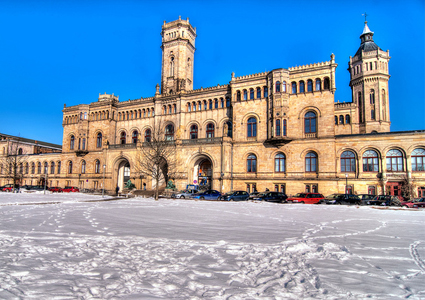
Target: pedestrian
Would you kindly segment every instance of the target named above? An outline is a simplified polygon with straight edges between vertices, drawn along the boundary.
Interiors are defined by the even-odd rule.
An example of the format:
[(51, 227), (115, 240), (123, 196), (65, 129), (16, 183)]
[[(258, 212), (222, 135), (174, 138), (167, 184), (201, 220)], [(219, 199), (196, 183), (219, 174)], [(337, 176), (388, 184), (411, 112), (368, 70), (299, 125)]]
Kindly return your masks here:
[(119, 190), (119, 186), (117, 186), (116, 189), (116, 194), (118, 195)]

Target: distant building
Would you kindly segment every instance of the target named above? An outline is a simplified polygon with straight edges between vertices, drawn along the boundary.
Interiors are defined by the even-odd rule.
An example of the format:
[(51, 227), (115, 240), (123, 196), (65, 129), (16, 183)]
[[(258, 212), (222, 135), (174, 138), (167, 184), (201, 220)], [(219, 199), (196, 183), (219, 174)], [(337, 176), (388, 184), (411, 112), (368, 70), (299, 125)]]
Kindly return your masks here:
[[(366, 22), (362, 33), (360, 46), (354, 56), (349, 58), (348, 70), (351, 76), (352, 102), (337, 103), (334, 99), (336, 62), (333, 53), (328, 61), (238, 77), (232, 74), (228, 84), (193, 90), (193, 71), (196, 31), (187, 20), (179, 19), (162, 25), (162, 78), (153, 97), (121, 101), (113, 94), (100, 94), (97, 102), (63, 108), (63, 146), (61, 154), (33, 155), (28, 164), (48, 164), (48, 184), (56, 186), (70, 185), (93, 189), (101, 189), (104, 176), (106, 189), (113, 191), (117, 185), (122, 189), (129, 178), (140, 189), (150, 189), (157, 183), (137, 173), (138, 155), (145, 140), (150, 138), (153, 130), (159, 123), (166, 123), (168, 136), (178, 151), (179, 166), (171, 177), (178, 189), (183, 189), (189, 184), (199, 184), (224, 192), (232, 190), (263, 191), (267, 188), (293, 194), (306, 191), (326, 194), (349, 191), (353, 193), (402, 195), (405, 185), (414, 186), (416, 196), (425, 196), (425, 131), (390, 132), (389, 93), (388, 84), (390, 76), (388, 70), (390, 54), (378, 47)], [(33, 184), (41, 177), (38, 173), (28, 172), (22, 178), (22, 183)]]

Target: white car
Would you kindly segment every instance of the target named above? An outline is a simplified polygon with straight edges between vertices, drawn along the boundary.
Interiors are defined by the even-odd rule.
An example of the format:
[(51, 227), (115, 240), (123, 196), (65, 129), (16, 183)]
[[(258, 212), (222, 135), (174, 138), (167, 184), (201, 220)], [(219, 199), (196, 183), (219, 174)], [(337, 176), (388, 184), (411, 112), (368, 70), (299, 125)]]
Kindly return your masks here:
[(198, 190), (194, 189), (188, 189), (175, 193), (170, 197), (180, 199), (190, 198), (195, 194), (199, 192)]

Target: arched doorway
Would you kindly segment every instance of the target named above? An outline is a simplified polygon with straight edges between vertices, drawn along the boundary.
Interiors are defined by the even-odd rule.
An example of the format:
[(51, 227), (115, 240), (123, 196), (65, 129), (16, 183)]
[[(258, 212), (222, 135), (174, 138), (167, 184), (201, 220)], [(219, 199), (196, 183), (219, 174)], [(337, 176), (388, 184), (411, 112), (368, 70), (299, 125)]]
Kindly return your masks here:
[[(156, 166), (157, 165), (153, 166), (152, 175), (152, 189), (156, 188), (157, 184), (157, 178), (159, 179), (158, 184), (159, 188), (164, 187), (165, 187), (168, 182), (170, 175), (169, 177), (168, 165), (167, 161), (165, 159), (161, 159), (161, 162), (158, 170)], [(157, 173), (157, 169), (159, 173), (158, 175)]]
[(196, 185), (199, 185), (199, 189), (205, 190), (207, 189), (211, 189), (213, 186), (213, 169), (211, 160), (207, 157), (201, 157), (196, 160), (194, 164), (193, 171), (193, 179), (192, 183)]
[(125, 159), (120, 162), (119, 161), (117, 176), (117, 186), (118, 186), (120, 191), (123, 191), (124, 188), (130, 178), (130, 166), (129, 162)]

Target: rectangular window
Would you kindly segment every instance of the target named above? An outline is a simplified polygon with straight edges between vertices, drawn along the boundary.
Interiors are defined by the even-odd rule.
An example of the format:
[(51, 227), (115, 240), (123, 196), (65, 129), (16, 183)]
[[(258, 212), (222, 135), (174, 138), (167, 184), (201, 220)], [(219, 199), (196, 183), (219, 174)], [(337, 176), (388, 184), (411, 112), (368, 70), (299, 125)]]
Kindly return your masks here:
[(346, 188), (346, 194), (353, 194), (353, 187), (351, 185), (347, 185)]
[(310, 185), (305, 185), (305, 191), (306, 193), (310, 193)]
[(98, 181), (93, 181), (93, 187), (95, 190), (98, 189)]
[(368, 194), (371, 195), (376, 195), (376, 187), (374, 186), (368, 186)]
[(279, 192), (279, 185), (276, 184), (274, 185), (275, 189), (274, 190), (275, 192)]
[(280, 189), (281, 193), (283, 193), (285, 194), (286, 192), (286, 188), (284, 184), (281, 184), (280, 187), (281, 191)]
[(318, 185), (314, 184), (316, 185), (312, 185), (312, 191), (310, 192), (314, 193), (318, 193)]
[(248, 184), (247, 183), (246, 188), (247, 193), (251, 193), (250, 186), (250, 184)]

